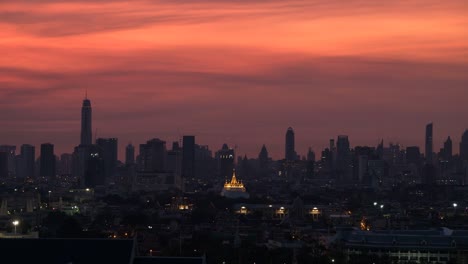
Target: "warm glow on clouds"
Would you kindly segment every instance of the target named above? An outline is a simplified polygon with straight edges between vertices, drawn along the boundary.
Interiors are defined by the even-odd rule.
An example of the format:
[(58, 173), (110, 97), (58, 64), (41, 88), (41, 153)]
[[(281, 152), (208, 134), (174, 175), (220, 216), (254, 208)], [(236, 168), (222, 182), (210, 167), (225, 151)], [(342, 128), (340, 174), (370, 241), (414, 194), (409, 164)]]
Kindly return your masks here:
[(1, 144), (41, 143), (51, 141), (57, 145), (58, 152), (68, 152), (78, 143), (81, 101), (87, 88), (92, 101), (94, 112), (94, 127), (98, 127), (98, 136), (119, 138), (122, 146), (130, 141), (138, 144), (152, 137), (161, 137), (169, 142), (186, 133), (196, 134), (198, 143), (209, 144), (214, 151), (224, 143), (239, 145), (239, 154), (257, 155), (263, 142), (277, 159), (283, 155), (284, 134), (288, 126), (295, 127), (299, 153), (304, 154), (309, 145), (317, 152), (336, 134), (349, 134), (352, 145), (377, 143), (380, 137), (407, 145), (422, 144), (425, 124), (432, 121), (435, 125), (435, 144), (439, 143), (449, 135), (457, 141), (468, 124), (468, 36), (468, 4), (464, 1), (218, 1), (93, 1), (85, 0), (63, 1), (43, 1), (21, 0), (0, 3), (0, 116), (4, 129), (0, 132)]

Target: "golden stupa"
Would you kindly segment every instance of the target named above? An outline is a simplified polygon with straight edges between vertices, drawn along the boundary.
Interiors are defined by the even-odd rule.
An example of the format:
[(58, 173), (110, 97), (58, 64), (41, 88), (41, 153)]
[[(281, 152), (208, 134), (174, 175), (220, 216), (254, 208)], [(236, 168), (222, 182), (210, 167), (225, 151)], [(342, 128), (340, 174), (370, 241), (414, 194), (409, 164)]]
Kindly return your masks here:
[(235, 171), (234, 169), (233, 172), (232, 177), (230, 181), (226, 180), (221, 195), (226, 197), (229, 198), (248, 198), (249, 196), (243, 183), (239, 180), (237, 180), (237, 179)]

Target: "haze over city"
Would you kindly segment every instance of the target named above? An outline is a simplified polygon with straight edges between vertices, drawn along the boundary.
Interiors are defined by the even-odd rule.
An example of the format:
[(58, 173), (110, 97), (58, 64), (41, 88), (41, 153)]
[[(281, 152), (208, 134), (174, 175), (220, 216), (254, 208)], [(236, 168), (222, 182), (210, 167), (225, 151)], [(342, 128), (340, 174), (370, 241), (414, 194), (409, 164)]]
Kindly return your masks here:
[(256, 157), (262, 145), (266, 143), (271, 157), (280, 158), (284, 153), (284, 130), (291, 125), (295, 129), (298, 154), (304, 155), (310, 146), (317, 152), (327, 146), (329, 139), (341, 134), (348, 135), (352, 145), (375, 145), (382, 139), (404, 145), (424, 145), (424, 124), (434, 122), (434, 143), (436, 150), (450, 134), (456, 147), (462, 134), (468, 126), (468, 74), (468, 6), (465, 1), (397, 1), (385, 2), (357, 1), (192, 1), (100, 1), (72, 1), (13, 1), (0, 3), (0, 119), (3, 125), (0, 134), (2, 142), (13, 144), (53, 142), (57, 153), (71, 152), (79, 139), (80, 115), (79, 109), (86, 90), (93, 103), (93, 130), (97, 128), (97, 137), (119, 137), (119, 158), (123, 158), (124, 145), (130, 142), (137, 144), (145, 142), (148, 138), (159, 137), (171, 142), (186, 134), (195, 134), (199, 143), (218, 149), (224, 143), (238, 146), (238, 154)]

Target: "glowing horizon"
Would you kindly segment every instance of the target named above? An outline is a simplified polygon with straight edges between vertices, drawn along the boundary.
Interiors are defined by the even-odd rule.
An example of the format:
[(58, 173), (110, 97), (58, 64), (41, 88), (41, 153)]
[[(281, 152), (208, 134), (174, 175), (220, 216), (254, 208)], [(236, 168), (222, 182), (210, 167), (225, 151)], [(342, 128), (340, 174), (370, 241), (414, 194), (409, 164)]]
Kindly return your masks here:
[(317, 154), (338, 134), (348, 134), (352, 145), (377, 145), (381, 138), (408, 146), (413, 145), (424, 146), (424, 128), (427, 123), (434, 122), (434, 150), (438, 151), (446, 137), (451, 135), (456, 153), (461, 135), (468, 127), (468, 5), (465, 1), (393, 1), (389, 2), (361, 1), (246, 1), (130, 1), (120, 0), (95, 2), (84, 0), (62, 1), (47, 0), (39, 2), (20, 0), (9, 3), (0, 3), (0, 92), (1, 144), (38, 144), (50, 142), (55, 144), (56, 154), (72, 151), (79, 142), (81, 101), (87, 88), (93, 107), (93, 128), (97, 128), (98, 137), (115, 137), (119, 139), (119, 158), (123, 157), (124, 147), (129, 141), (138, 144), (155, 137), (165, 140), (168, 146), (182, 134), (195, 134), (197, 144), (209, 145), (213, 153), (225, 143), (238, 146), (237, 155), (257, 156), (264, 143), (273, 158), (284, 157), (284, 136), (288, 127), (292, 125), (296, 134), (296, 151), (303, 156), (310, 145)]

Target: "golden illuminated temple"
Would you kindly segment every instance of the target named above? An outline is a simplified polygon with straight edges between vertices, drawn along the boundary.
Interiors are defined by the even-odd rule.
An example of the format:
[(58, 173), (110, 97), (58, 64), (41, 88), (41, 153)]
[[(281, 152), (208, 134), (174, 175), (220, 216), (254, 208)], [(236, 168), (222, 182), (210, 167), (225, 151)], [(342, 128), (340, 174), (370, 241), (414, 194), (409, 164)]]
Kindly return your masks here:
[(221, 195), (226, 197), (229, 198), (248, 198), (249, 196), (244, 185), (241, 181), (237, 180), (237, 178), (234, 169), (231, 181), (226, 180)]

